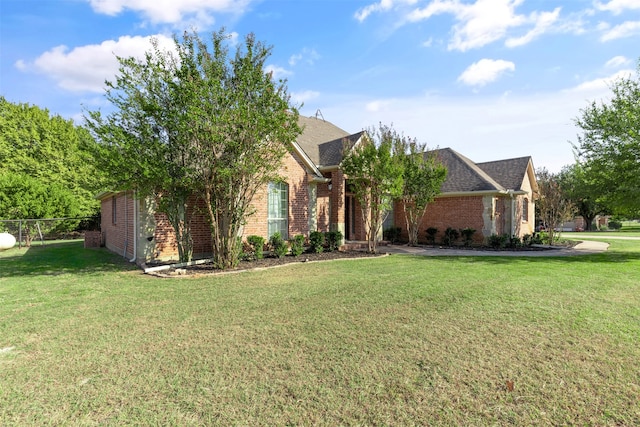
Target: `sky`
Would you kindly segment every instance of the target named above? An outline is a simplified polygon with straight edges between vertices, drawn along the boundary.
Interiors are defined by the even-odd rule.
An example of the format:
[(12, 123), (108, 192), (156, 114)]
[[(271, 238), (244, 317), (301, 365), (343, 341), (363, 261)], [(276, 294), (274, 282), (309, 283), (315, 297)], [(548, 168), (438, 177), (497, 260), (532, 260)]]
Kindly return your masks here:
[(477, 162), (532, 156), (534, 166), (556, 172), (575, 161), (573, 146), (581, 130), (573, 122), (591, 102), (606, 102), (616, 78), (636, 77), (640, 55), (640, 0), (181, 0), (0, 0), (0, 95), (11, 102), (33, 104), (82, 124), (84, 111), (110, 109), (104, 97), (104, 80), (113, 81), (118, 71), (117, 57), (142, 56), (149, 48), (152, 36), (162, 45), (171, 47), (173, 35), (196, 28), (202, 38), (222, 28), (239, 43), (250, 33), (274, 48), (267, 63), (275, 78), (285, 78), (291, 98), (303, 115), (320, 117), (351, 133), (385, 124), (431, 148), (451, 148)]

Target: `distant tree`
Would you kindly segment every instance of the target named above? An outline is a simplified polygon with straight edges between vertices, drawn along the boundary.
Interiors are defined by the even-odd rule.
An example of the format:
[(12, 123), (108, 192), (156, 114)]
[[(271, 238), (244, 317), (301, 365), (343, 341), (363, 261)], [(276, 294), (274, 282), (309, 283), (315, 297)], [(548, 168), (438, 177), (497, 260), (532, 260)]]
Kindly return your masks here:
[[(42, 187), (57, 187), (66, 189), (70, 194), (76, 215), (88, 216), (97, 212), (99, 205), (93, 196), (102, 188), (104, 175), (100, 169), (96, 167), (93, 158), (93, 148), (95, 142), (86, 129), (76, 125), (71, 121), (56, 115), (51, 115), (48, 110), (24, 103), (14, 104), (0, 96), (0, 176), (9, 173), (17, 174), (35, 179)], [(6, 197), (17, 197), (9, 193)], [(42, 213), (48, 209), (43, 207)], [(21, 202), (15, 201), (15, 206)]]
[(570, 200), (578, 215), (582, 216), (585, 222), (585, 230), (590, 231), (594, 221), (597, 216), (608, 212), (602, 201), (602, 189), (599, 182), (594, 180), (590, 175), (585, 166), (579, 163), (574, 164), (564, 167), (558, 176), (558, 181), (563, 193)]
[(341, 166), (354, 193), (356, 199), (360, 204), (369, 253), (376, 253), (380, 232), (386, 214), (392, 206), (392, 201), (402, 195), (402, 163), (399, 156), (395, 156), (393, 150), (401, 136), (391, 127), (380, 123), (378, 129), (371, 128), (364, 134), (360, 144), (344, 147), (344, 156)]
[(549, 244), (553, 245), (558, 238), (557, 230), (559, 230), (565, 220), (570, 219), (575, 209), (567, 197), (563, 192), (558, 175), (550, 172), (544, 167), (536, 172), (539, 190), (539, 197), (537, 204), (541, 219), (546, 227), (549, 238)]
[(620, 79), (612, 85), (612, 97), (608, 102), (593, 102), (581, 111), (575, 122), (582, 130), (575, 148), (591, 180), (597, 181), (603, 190), (603, 199), (607, 205), (614, 209), (616, 213), (632, 216), (640, 212), (640, 62), (639, 60), (636, 76)]
[[(42, 181), (24, 174), (3, 171), (0, 175), (0, 218), (19, 219), (35, 219), (48, 218), (77, 217), (81, 211), (81, 201), (67, 188), (59, 183), (44, 184)], [(25, 223), (23, 231), (27, 247), (31, 242), (31, 223)]]
[(399, 136), (395, 138), (395, 152), (402, 164), (402, 193), (400, 197), (403, 207), (408, 234), (409, 245), (414, 246), (418, 244), (419, 225), (426, 211), (427, 205), (440, 193), (440, 189), (446, 177), (447, 169), (437, 158), (433, 152), (426, 151), (426, 145), (420, 144), (414, 139)]

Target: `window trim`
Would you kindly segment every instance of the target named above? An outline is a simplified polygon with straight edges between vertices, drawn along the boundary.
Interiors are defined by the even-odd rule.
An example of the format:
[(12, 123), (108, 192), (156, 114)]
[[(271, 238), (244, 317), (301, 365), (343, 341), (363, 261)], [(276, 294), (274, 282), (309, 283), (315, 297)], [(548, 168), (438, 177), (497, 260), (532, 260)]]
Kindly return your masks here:
[[(268, 184), (267, 207), (267, 235), (269, 239), (274, 233), (279, 231), (283, 239), (287, 240), (289, 238), (288, 234), (289, 220), (289, 185), (285, 182), (271, 182)], [(272, 217), (273, 210), (272, 205), (274, 202), (278, 204), (276, 210), (279, 216)], [(273, 197), (277, 197), (276, 201), (273, 200)]]

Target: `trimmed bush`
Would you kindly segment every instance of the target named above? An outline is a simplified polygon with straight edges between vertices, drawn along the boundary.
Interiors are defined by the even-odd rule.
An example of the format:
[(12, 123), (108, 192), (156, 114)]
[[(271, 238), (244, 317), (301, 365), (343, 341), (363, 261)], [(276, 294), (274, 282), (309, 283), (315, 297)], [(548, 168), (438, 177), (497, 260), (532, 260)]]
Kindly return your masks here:
[(331, 231), (326, 233), (325, 234), (325, 239), (327, 246), (327, 251), (331, 252), (338, 249), (342, 241), (343, 237), (342, 233), (339, 231)]
[(451, 227), (448, 227), (445, 231), (443, 236), (442, 239), (442, 244), (448, 246), (452, 246), (455, 242), (460, 236), (458, 230)]
[(464, 246), (467, 247), (471, 246), (471, 245), (473, 241), (473, 235), (475, 234), (476, 230), (472, 228), (468, 227), (460, 230), (460, 234), (462, 235), (463, 239)]
[(488, 239), (488, 243), (491, 248), (498, 249), (505, 248), (507, 244), (510, 240), (510, 236), (507, 234), (502, 234), (500, 235), (496, 234), (492, 234)]
[(309, 236), (309, 242), (310, 244), (309, 251), (315, 253), (319, 253), (323, 252), (323, 248), (325, 241), (325, 237), (323, 233), (318, 231), (312, 231)]
[(430, 227), (426, 229), (426, 235), (427, 243), (433, 245), (435, 245), (435, 238), (438, 231), (438, 229), (434, 227)]
[(263, 259), (263, 251), (265, 240), (262, 236), (249, 235), (246, 240), (250, 247), (252, 253), (255, 259)]
[(608, 228), (612, 230), (618, 230), (622, 228), (622, 223), (618, 221), (613, 220), (609, 220), (611, 221), (608, 221)]
[(398, 241), (400, 237), (402, 228), (398, 227), (391, 227), (383, 231), (383, 238), (393, 244), (397, 242), (399, 242)]
[(270, 245), (273, 252), (276, 257), (281, 258), (285, 256), (289, 249), (286, 241), (284, 240), (278, 231), (271, 236), (270, 241)]
[(305, 236), (303, 235), (297, 235), (292, 239), (290, 240), (291, 252), (294, 257), (301, 255), (304, 251)]

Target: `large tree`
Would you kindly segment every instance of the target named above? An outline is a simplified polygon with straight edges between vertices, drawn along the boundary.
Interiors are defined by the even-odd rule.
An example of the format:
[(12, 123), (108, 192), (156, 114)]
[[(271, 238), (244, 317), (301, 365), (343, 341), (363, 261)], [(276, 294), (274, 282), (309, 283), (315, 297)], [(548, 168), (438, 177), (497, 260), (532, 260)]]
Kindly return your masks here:
[[(157, 40), (152, 40), (150, 49), (142, 59), (130, 57), (118, 59), (120, 63), (119, 73), (114, 82), (106, 82), (107, 87), (105, 95), (113, 110), (104, 117), (100, 111), (90, 111), (85, 117), (87, 124), (99, 142), (96, 157), (110, 177), (109, 185), (116, 190), (135, 190), (137, 198), (153, 197), (156, 202), (158, 211), (165, 213), (175, 232), (178, 252), (181, 261), (190, 261), (192, 254), (192, 241), (190, 226), (194, 211), (189, 206), (190, 199), (196, 192), (195, 172), (192, 166), (194, 150), (189, 146), (188, 125), (188, 107), (182, 94), (184, 83), (179, 79), (181, 64), (175, 52), (160, 49)], [(179, 41), (175, 38), (175, 43), (179, 46)]]
[(581, 111), (576, 123), (582, 130), (582, 135), (578, 136), (578, 142), (575, 147), (581, 161), (585, 163), (591, 178), (599, 183), (603, 191), (602, 195), (608, 205), (620, 214), (633, 215), (640, 212), (640, 78), (640, 60), (636, 77), (622, 78), (613, 83), (611, 99), (607, 101), (593, 102)]
[(341, 166), (354, 193), (356, 199), (360, 205), (369, 253), (376, 253), (378, 241), (385, 216), (392, 206), (392, 201), (402, 195), (402, 162), (400, 156), (394, 155), (394, 148), (398, 143), (398, 139), (402, 137), (390, 126), (379, 124), (378, 128), (371, 128), (364, 134), (360, 143), (352, 147), (348, 146), (343, 147), (345, 153)]
[(550, 172), (545, 167), (536, 171), (536, 175), (539, 191), (539, 197), (536, 206), (539, 212), (539, 218), (543, 222), (549, 237), (549, 244), (553, 245), (558, 237), (558, 233), (565, 221), (571, 218), (574, 211), (574, 207), (562, 189), (558, 175)]
[(285, 83), (281, 81), (276, 82), (265, 69), (265, 63), (272, 50), (249, 34), (233, 56), (229, 55), (229, 36), (222, 30), (214, 33), (208, 43), (197, 34), (185, 32), (182, 38), (174, 37), (175, 48), (172, 52), (160, 50), (155, 43), (142, 61), (131, 58), (121, 59), (120, 75), (115, 84), (110, 84), (106, 96), (117, 109), (104, 120), (98, 112), (91, 113), (88, 120), (102, 145), (107, 166), (120, 179), (116, 184), (122, 189), (132, 188), (138, 191), (139, 196), (154, 195), (158, 198), (160, 210), (167, 214), (178, 236), (179, 249), (185, 258), (190, 257), (189, 208), (192, 204), (188, 197), (197, 196), (204, 201), (211, 226), (214, 262), (218, 268), (228, 268), (237, 264), (241, 248), (239, 238), (243, 226), (251, 212), (251, 203), (256, 192), (272, 181), (280, 179), (278, 172), (291, 143), (300, 133), (297, 110), (290, 105)]
[(409, 245), (416, 246), (418, 242), (419, 225), (426, 211), (427, 206), (440, 192), (442, 184), (446, 178), (447, 169), (437, 158), (434, 153), (426, 150), (426, 144), (419, 144), (416, 140), (396, 135), (396, 155), (400, 156), (402, 164), (402, 193), (400, 198), (404, 212), (408, 235)]
[(213, 33), (209, 45), (195, 34), (185, 34), (184, 41), (178, 48), (181, 67), (182, 96), (186, 99), (188, 118), (187, 124), (189, 145), (195, 154), (195, 165), (211, 225), (214, 261), (219, 269), (237, 266), (241, 249), (240, 235), (248, 216), (253, 213), (251, 205), (257, 191), (266, 188), (269, 182), (281, 180), (278, 172), (282, 167), (284, 157), (301, 131), (298, 125), (298, 111), (290, 102), (285, 80), (275, 81), (271, 73), (265, 69), (265, 64), (273, 48), (257, 41), (251, 33), (238, 46), (233, 56), (229, 53), (227, 35), (222, 31)]
[(559, 185), (565, 195), (572, 203), (578, 215), (582, 216), (585, 222), (585, 230), (588, 231), (592, 230), (592, 226), (595, 218), (599, 215), (607, 213), (607, 208), (604, 204), (601, 197), (602, 191), (600, 183), (591, 176), (587, 167), (580, 162), (564, 167), (558, 176)]
[[(87, 216), (94, 214), (99, 207), (94, 195), (101, 188), (103, 172), (95, 166), (92, 154), (92, 147), (96, 144), (86, 129), (75, 125), (72, 120), (65, 119), (37, 106), (22, 103), (14, 104), (0, 96), (0, 175), (13, 174), (11, 180), (7, 177), (5, 182), (12, 181), (16, 174), (25, 177), (33, 179), (39, 188), (54, 187), (64, 189), (72, 198), (73, 210), (68, 210), (69, 214)], [(49, 206), (39, 210), (15, 211), (12, 215), (5, 212), (0, 214), (0, 218), (8, 219), (21, 218), (14, 215), (26, 215), (30, 218), (53, 214), (59, 215), (66, 211), (65, 206)], [(4, 193), (5, 197), (11, 199), (18, 197), (16, 193)], [(20, 205), (20, 201), (14, 200), (10, 203), (15, 206)], [(63, 199), (50, 199), (47, 203), (54, 203)]]

